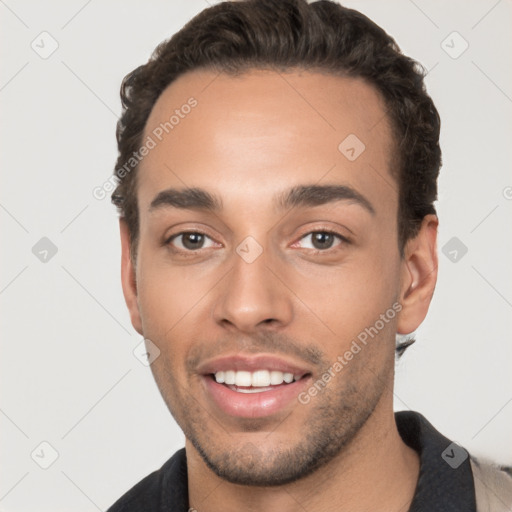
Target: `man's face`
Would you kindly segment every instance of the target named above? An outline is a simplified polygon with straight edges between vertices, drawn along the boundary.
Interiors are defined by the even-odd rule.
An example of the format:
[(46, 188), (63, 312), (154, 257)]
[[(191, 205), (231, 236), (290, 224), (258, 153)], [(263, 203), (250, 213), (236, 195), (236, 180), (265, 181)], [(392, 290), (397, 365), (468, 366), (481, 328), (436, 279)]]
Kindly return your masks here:
[[(390, 171), (393, 161), (391, 132), (383, 103), (376, 91), (361, 80), (303, 72), (285, 73), (254, 71), (235, 77), (204, 71), (183, 75), (162, 94), (148, 119), (144, 139), (149, 135), (158, 143), (141, 162), (137, 181), (140, 224), (136, 274), (136, 311), (131, 313), (135, 327), (162, 352), (151, 366), (162, 396), (187, 438), (188, 449), (196, 449), (211, 470), (230, 481), (244, 484), (273, 485), (295, 480), (337, 456), (361, 432), (369, 419), (385, 409), (391, 410), (396, 318), (388, 312), (400, 297), (403, 264), (399, 254), (397, 236), (398, 187)], [(179, 120), (159, 142), (153, 132), (179, 109)], [(191, 96), (197, 100), (196, 107), (181, 109)], [(332, 370), (339, 357), (344, 358), (343, 369)], [(343, 355), (352, 348), (354, 357), (348, 361)], [(317, 382), (317, 393), (307, 391)]]

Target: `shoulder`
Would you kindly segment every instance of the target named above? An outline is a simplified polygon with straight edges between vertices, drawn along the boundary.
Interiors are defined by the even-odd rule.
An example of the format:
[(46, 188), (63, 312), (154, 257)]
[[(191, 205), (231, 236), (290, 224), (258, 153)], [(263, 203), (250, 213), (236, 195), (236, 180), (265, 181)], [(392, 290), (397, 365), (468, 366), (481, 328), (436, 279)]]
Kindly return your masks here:
[(186, 460), (185, 449), (181, 449), (174, 454), (161, 468), (148, 475), (129, 490), (110, 507), (106, 512), (164, 512), (178, 510), (186, 510), (188, 497), (188, 486), (186, 468)]
[(474, 479), (475, 492), (478, 512), (498, 512), (511, 510), (512, 506), (512, 467), (507, 467), (499, 466), (489, 461), (473, 457), (470, 458), (472, 472)]

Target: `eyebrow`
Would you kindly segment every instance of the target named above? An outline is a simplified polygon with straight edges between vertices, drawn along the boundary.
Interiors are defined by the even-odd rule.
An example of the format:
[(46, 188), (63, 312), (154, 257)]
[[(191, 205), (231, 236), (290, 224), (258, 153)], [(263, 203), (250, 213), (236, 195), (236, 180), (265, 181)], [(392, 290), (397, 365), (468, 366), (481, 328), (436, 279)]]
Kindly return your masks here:
[(149, 209), (151, 211), (165, 207), (171, 207), (185, 209), (205, 210), (218, 211), (222, 210), (222, 201), (216, 196), (202, 189), (198, 188), (175, 189), (171, 188), (158, 193), (151, 203)]
[[(375, 215), (375, 209), (367, 198), (351, 187), (343, 185), (303, 185), (293, 187), (277, 196), (275, 203), (279, 210), (285, 210), (297, 207), (313, 207), (340, 201), (352, 202), (360, 205), (373, 215)], [(221, 198), (201, 188), (193, 188), (177, 189), (171, 188), (160, 192), (150, 204), (149, 211), (153, 211), (165, 207), (171, 207), (181, 209), (206, 210), (218, 212), (222, 209), (222, 202)]]
[(340, 201), (346, 201), (358, 204), (364, 208), (373, 215), (375, 215), (375, 209), (369, 200), (356, 190), (349, 186), (341, 185), (311, 185), (307, 186), (297, 186), (292, 188), (279, 196), (277, 204), (280, 209), (288, 209), (296, 207), (313, 207)]

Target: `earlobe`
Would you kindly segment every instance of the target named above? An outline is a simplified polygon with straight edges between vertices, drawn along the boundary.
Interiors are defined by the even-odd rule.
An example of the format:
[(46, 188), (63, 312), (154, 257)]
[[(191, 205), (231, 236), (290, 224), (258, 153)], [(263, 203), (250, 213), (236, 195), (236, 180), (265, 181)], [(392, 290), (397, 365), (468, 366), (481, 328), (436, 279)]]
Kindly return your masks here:
[(424, 218), (419, 231), (417, 235), (406, 243), (402, 265), (401, 294), (401, 301), (402, 309), (398, 318), (397, 329), (398, 334), (408, 334), (416, 330), (425, 318), (432, 298), (437, 280), (438, 263), (437, 250), (437, 234), (438, 220), (436, 215), (431, 214)]
[(136, 331), (142, 335), (142, 323), (138, 304), (137, 287), (135, 268), (131, 256), (130, 250), (131, 245), (130, 243), (131, 239), (128, 227), (124, 219), (119, 219), (122, 255), (121, 256), (121, 276), (124, 298), (130, 314), (132, 324)]

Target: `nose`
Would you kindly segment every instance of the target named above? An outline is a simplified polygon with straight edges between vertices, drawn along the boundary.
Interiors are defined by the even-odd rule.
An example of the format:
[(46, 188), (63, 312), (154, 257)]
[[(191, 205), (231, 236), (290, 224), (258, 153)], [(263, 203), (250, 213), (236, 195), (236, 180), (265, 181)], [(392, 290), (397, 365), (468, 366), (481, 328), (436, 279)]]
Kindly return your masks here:
[(276, 267), (272, 265), (268, 254), (264, 250), (261, 255), (253, 261), (245, 259), (237, 253), (233, 253), (233, 266), (226, 276), (216, 288), (217, 295), (213, 313), (216, 322), (225, 328), (246, 333), (253, 333), (262, 329), (279, 329), (289, 324), (293, 318), (292, 293), (280, 277)]

